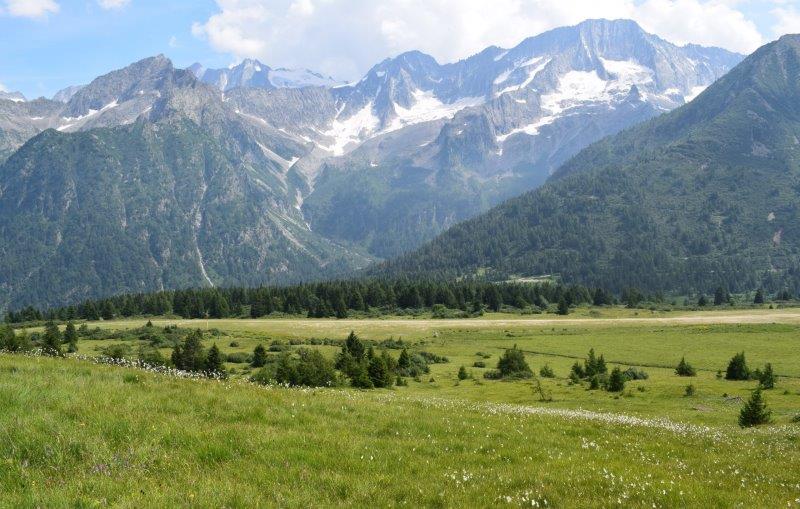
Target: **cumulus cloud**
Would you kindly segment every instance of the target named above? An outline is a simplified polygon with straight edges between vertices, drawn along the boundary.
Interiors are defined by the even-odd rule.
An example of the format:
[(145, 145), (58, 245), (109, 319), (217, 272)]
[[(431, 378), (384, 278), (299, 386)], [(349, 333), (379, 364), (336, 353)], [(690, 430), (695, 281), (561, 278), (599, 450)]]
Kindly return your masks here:
[(33, 18), (40, 18), (52, 13), (57, 13), (60, 9), (59, 4), (52, 0), (5, 0), (5, 8), (4, 12), (11, 16)]
[(795, 34), (800, 33), (800, 10), (792, 7), (777, 7), (770, 12), (777, 21), (773, 28), (773, 34), (776, 38), (786, 34)]
[(387, 56), (413, 49), (424, 51), (445, 62), (463, 58), (491, 45), (511, 47), (525, 38), (559, 26), (572, 25), (589, 18), (628, 18), (636, 20), (646, 30), (678, 44), (693, 43), (717, 46), (745, 53), (750, 52), (764, 42), (756, 26), (737, 9), (737, 0), (552, 0), (389, 0), (369, 2), (361, 0), (217, 0), (218, 11), (206, 20), (193, 24), (192, 31), (195, 36), (205, 38), (214, 49), (238, 59), (249, 57), (258, 58), (271, 65), (310, 67), (340, 78), (356, 78), (371, 65)]
[(119, 9), (125, 6), (130, 3), (130, 0), (97, 0), (98, 5), (104, 9)]

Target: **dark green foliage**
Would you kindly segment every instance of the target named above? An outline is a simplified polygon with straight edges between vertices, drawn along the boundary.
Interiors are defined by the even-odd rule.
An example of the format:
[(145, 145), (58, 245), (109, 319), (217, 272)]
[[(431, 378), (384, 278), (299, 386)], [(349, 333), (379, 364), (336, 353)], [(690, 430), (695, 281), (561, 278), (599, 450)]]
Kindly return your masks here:
[[(586, 377), (586, 371), (579, 361), (576, 360), (571, 369), (571, 375), (574, 375), (577, 379), (582, 379)], [(593, 355), (593, 349), (592, 352)]]
[(78, 350), (78, 344), (77, 346), (78, 336), (77, 331), (72, 321), (69, 321), (66, 326), (64, 331), (63, 340), (68, 346), (68, 353), (76, 353)]
[(148, 365), (155, 366), (161, 366), (165, 365), (167, 361), (158, 349), (156, 348), (145, 346), (140, 346), (138, 353), (138, 359)]
[(639, 380), (647, 380), (649, 377), (648, 373), (641, 369), (637, 369), (633, 367), (628, 367), (625, 371), (621, 372), (626, 381)]
[(0, 326), (0, 350), (5, 350), (11, 352), (22, 352), (30, 350), (32, 347), (31, 342), (26, 331), (22, 331), (18, 335), (11, 326)]
[(54, 322), (48, 321), (45, 325), (45, 330), (41, 342), (42, 354), (50, 356), (63, 356), (62, 345), (62, 335), (57, 326)]
[(705, 296), (701, 294), (698, 299), (697, 305), (699, 306), (697, 307), (705, 307), (707, 304), (707, 300)]
[(690, 384), (686, 386), (685, 391), (685, 396), (687, 397), (691, 397), (695, 395), (696, 393), (696, 389), (694, 385)]
[(555, 374), (553, 370), (549, 365), (550, 364), (544, 364), (540, 369), (540, 376), (544, 378), (555, 378)]
[(224, 365), (224, 361), (220, 351), (215, 343), (208, 351), (206, 358), (205, 367), (204, 371), (210, 375), (224, 375), (226, 371)]
[(476, 361), (473, 363), (473, 367), (478, 368), (484, 368), (486, 367), (486, 363), (482, 361)]
[(460, 380), (464, 380), (468, 378), (469, 378), (469, 374), (466, 369), (464, 365), (460, 366), (459, 370), (457, 374), (457, 378)]
[(720, 305), (729, 303), (730, 297), (728, 293), (725, 289), (721, 287), (717, 287), (715, 291), (714, 300), (714, 305), (718, 306)]
[(406, 369), (410, 367), (411, 360), (406, 348), (403, 348), (398, 359), (397, 365), (399, 369)]
[(266, 384), (277, 383), (292, 386), (323, 387), (337, 385), (337, 376), (333, 365), (317, 350), (301, 348), (297, 350), (297, 358), (288, 353), (282, 354), (274, 364), (268, 364), (253, 375), (250, 380), (257, 383)]
[(741, 409), (738, 422), (741, 427), (751, 427), (771, 423), (771, 412), (767, 407), (766, 401), (762, 394), (760, 386), (752, 394), (750, 398)]
[(607, 367), (603, 355), (596, 356), (594, 349), (592, 347), (585, 362), (584, 369), (585, 376), (590, 378), (596, 375), (602, 375), (607, 373)]
[(525, 359), (523, 352), (515, 347), (506, 350), (499, 360), (497, 366), (497, 371), (501, 378), (530, 378), (533, 374)]
[(596, 390), (600, 388), (600, 377), (597, 375), (595, 375), (590, 378), (590, 381), (589, 390)]
[(776, 377), (774, 374), (773, 369), (771, 363), (767, 363), (763, 371), (761, 371), (758, 378), (761, 388), (766, 390), (769, 389), (773, 389), (775, 385)]
[[(431, 309), (435, 306), (448, 318), (466, 317), (480, 315), (484, 306), (499, 310), (503, 302), (509, 307), (546, 309), (548, 302), (558, 301), (562, 296), (571, 306), (592, 302), (592, 293), (582, 286), (565, 286), (548, 283), (528, 284), (479, 282), (470, 280), (451, 282), (433, 279), (412, 281), (404, 280), (350, 280), (277, 287), (241, 288), (205, 288), (158, 292), (149, 294), (128, 294), (45, 311), (41, 311), (30, 307), (6, 313), (6, 323), (20, 323), (45, 317), (64, 321), (74, 319), (99, 320), (98, 308), (111, 307), (124, 310), (124, 316), (175, 314), (184, 318), (226, 317), (242, 315), (237, 310), (249, 307), (251, 317), (259, 317), (276, 313), (322, 318), (336, 316), (335, 308), (345, 303), (347, 315), (368, 311), (369, 315), (397, 313), (406, 313), (408, 308)], [(470, 301), (474, 311), (467, 311)]]
[(110, 345), (102, 349), (103, 355), (109, 358), (117, 360), (126, 359), (130, 358), (132, 355), (132, 349), (131, 345), (124, 343), (120, 343), (116, 344)]
[(559, 300), (557, 310), (557, 314), (562, 315), (568, 315), (569, 313), (569, 305), (564, 297), (563, 297)]
[(614, 367), (608, 379), (607, 386), (607, 390), (610, 392), (623, 392), (625, 385), (625, 377), (619, 367)]
[(696, 371), (685, 359), (683, 356), (681, 360), (676, 367), (675, 372), (678, 376), (691, 377), (696, 376)]
[(203, 372), (206, 367), (206, 355), (201, 342), (202, 338), (202, 332), (197, 330), (188, 334), (182, 343), (179, 343), (174, 347), (171, 358), (172, 363), (176, 368), (181, 370)]
[(251, 365), (253, 367), (262, 367), (266, 364), (267, 360), (267, 354), (266, 350), (262, 344), (258, 344), (254, 349)]
[(379, 356), (374, 356), (369, 360), (368, 369), (368, 374), (373, 386), (377, 388), (387, 387), (391, 387), (394, 379), (394, 375), (387, 365), (385, 357)]
[(763, 289), (759, 288), (756, 292), (753, 302), (755, 304), (762, 304), (765, 302), (764, 293)]
[(735, 355), (730, 361), (726, 370), (725, 379), (728, 380), (746, 380), (750, 379), (750, 371), (746, 363), (744, 352), (742, 352)]
[(365, 352), (365, 348), (363, 344), (353, 331), (351, 331), (347, 338), (344, 346), (343, 347), (343, 351), (346, 351), (351, 357), (357, 361), (360, 361), (364, 356)]

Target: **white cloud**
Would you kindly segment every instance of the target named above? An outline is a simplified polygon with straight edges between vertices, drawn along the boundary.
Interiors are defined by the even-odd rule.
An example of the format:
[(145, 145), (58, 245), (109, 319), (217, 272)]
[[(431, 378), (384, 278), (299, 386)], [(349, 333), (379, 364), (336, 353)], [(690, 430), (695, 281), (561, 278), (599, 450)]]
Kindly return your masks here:
[(800, 10), (792, 7), (779, 7), (772, 10), (771, 13), (777, 22), (773, 27), (773, 34), (776, 38), (786, 34), (795, 34), (800, 33)]
[(58, 12), (60, 8), (58, 3), (53, 0), (5, 0), (5, 12), (9, 15), (17, 17), (38, 18), (46, 16), (49, 14)]
[(104, 9), (119, 9), (125, 6), (130, 3), (130, 0), (97, 0), (98, 5)]
[(168, 43), (169, 47), (174, 48), (175, 48), (179, 47), (179, 42), (176, 36), (174, 35), (173, 35), (169, 38)]
[(764, 42), (756, 26), (737, 9), (738, 0), (459, 0), (383, 0), (379, 1), (347, 0), (217, 0), (218, 11), (208, 19), (193, 25), (192, 34), (206, 39), (213, 48), (236, 58), (256, 57), (271, 65), (309, 67), (337, 77), (351, 79), (359, 76), (371, 65), (388, 56), (415, 48), (430, 54), (442, 62), (453, 61), (470, 55), (490, 45), (513, 46), (525, 38), (559, 26), (572, 25), (589, 18), (630, 18), (640, 23), (646, 30), (678, 44), (693, 43), (718, 46), (741, 52), (750, 52)]

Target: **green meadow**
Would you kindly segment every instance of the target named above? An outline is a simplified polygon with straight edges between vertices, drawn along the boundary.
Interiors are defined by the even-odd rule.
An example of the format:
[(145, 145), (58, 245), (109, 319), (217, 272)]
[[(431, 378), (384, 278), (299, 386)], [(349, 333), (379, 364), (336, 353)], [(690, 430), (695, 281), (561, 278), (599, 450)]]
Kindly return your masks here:
[[(56, 507), (120, 506), (125, 507), (383, 506), (666, 507), (800, 507), (800, 314), (791, 310), (752, 310), (672, 313), (611, 308), (598, 317), (589, 310), (566, 317), (497, 315), (465, 320), (403, 319), (359, 320), (207, 320), (152, 319), (152, 328), (202, 329), (204, 346), (215, 344), (235, 361), (225, 363), (231, 377), (224, 381), (182, 379), (145, 370), (95, 364), (89, 359), (56, 359), (0, 354), (0, 501), (1, 506)], [(431, 364), (429, 373), (390, 389), (359, 390), (346, 387), (311, 389), (259, 386), (246, 381), (256, 371), (243, 361), (259, 343), (269, 348), (268, 356), (313, 347), (332, 360), (341, 348), (332, 343), (343, 340), (351, 330), (380, 350), (382, 345), (394, 345), (387, 353), (397, 358), (399, 341), (411, 352), (422, 351), (446, 357), (448, 362)], [(743, 350), (751, 370), (770, 362), (778, 376), (775, 388), (763, 391), (773, 418), (772, 424), (743, 430), (736, 425), (740, 409), (759, 382), (720, 379), (732, 355)], [(568, 377), (572, 364), (583, 361), (590, 347), (604, 356), (608, 366), (645, 371), (648, 379), (628, 381), (621, 394), (589, 389), (587, 382), (573, 383)], [(101, 356), (111, 345), (127, 345), (135, 357), (147, 319), (88, 323), (94, 339), (79, 340), (80, 355)], [(534, 380), (490, 380), (482, 376), (515, 344), (536, 374), (546, 364), (556, 376)], [(682, 356), (697, 369), (697, 377), (678, 377), (673, 370)], [(464, 366), (468, 377), (459, 380), (459, 367)]]

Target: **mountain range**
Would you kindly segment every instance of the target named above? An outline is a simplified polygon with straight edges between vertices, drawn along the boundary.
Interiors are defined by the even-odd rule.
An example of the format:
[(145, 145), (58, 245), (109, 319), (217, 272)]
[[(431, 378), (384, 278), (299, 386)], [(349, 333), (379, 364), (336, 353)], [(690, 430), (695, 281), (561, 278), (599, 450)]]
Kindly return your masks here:
[(146, 59), (93, 80), (88, 86), (68, 87), (50, 100), (0, 100), (0, 173), (0, 308), (31, 303), (50, 305), (116, 293), (188, 286), (291, 282), (342, 274), (419, 247), (445, 229), (508, 198), (542, 185), (565, 161), (598, 140), (685, 104), (742, 60), (742, 56), (712, 47), (676, 46), (645, 32), (632, 21), (593, 20), (532, 37), (509, 49), (491, 47), (465, 60), (445, 65), (420, 52), (405, 53), (375, 65), (360, 81), (344, 85), (314, 72), (273, 69), (252, 59), (227, 69), (177, 69), (163, 56)]
[(732, 290), (751, 290), (761, 286), (774, 290), (789, 288), (795, 294), (800, 288), (800, 50), (800, 35), (788, 35), (759, 49), (687, 105), (601, 141), (580, 152), (559, 169), (546, 185), (509, 201), (476, 218), (456, 226), (426, 246), (376, 270), (382, 274), (445, 274), (452, 277), (486, 273), (499, 280), (514, 275), (557, 275), (568, 281), (600, 286), (619, 291), (629, 286), (673, 293), (706, 292), (720, 285)]

